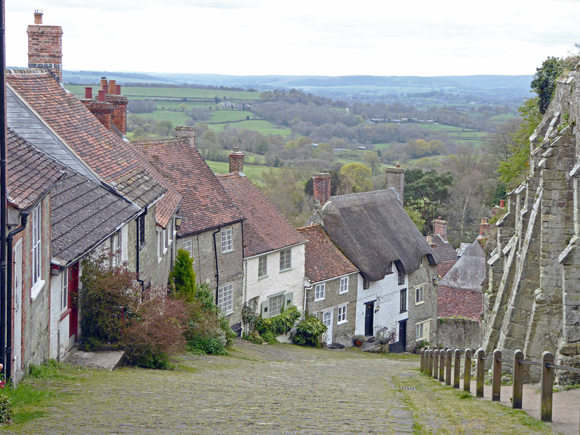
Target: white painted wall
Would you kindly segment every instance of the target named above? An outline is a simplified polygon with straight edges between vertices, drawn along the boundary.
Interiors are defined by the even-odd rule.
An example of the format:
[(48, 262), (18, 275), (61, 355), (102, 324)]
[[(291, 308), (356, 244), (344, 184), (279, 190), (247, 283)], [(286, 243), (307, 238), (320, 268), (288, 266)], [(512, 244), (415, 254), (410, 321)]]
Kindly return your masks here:
[(244, 262), (244, 280), (245, 292), (244, 303), (255, 297), (259, 297), (258, 304), (258, 309), (260, 309), (261, 303), (270, 295), (282, 292), (289, 293), (293, 293), (293, 304), (298, 308), (300, 312), (304, 312), (304, 288), (305, 266), (305, 243), (291, 248), (291, 261), (292, 269), (280, 273), (279, 261), (280, 263), (280, 251), (275, 251), (267, 254), (267, 276), (263, 278), (258, 279), (258, 268), (259, 260), (257, 256)]
[[(70, 349), (69, 336), (69, 332), (70, 320), (68, 315), (61, 320), (60, 303), (61, 279), (61, 275), (56, 276), (51, 276), (50, 289), (51, 306), (50, 311), (50, 328), (49, 351), (49, 358), (54, 359), (58, 359), (60, 354), (60, 359), (64, 358)], [(60, 332), (60, 351), (59, 348), (59, 330)]]
[[(358, 278), (358, 285), (356, 309), (356, 318), (355, 335), (365, 335), (365, 303), (375, 301), (374, 328), (374, 334), (379, 329), (385, 326), (389, 328), (396, 327), (398, 341), (398, 322), (402, 320), (408, 319), (408, 309), (405, 313), (400, 313), (400, 290), (406, 288), (408, 293), (408, 275), (405, 275), (405, 281), (403, 285), (398, 285), (398, 273), (387, 274), (382, 280), (374, 282), (370, 282), (369, 289), (363, 289), (363, 278), (359, 273)], [(407, 292), (407, 302), (409, 299)], [(377, 312), (376, 307), (380, 307)]]

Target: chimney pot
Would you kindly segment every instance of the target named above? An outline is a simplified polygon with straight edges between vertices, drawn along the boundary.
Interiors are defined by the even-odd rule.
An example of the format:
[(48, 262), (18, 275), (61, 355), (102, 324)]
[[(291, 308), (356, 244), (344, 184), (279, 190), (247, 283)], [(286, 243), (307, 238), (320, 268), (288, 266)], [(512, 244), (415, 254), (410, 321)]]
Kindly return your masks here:
[(501, 200), (500, 201), (500, 208), (504, 208), (505, 206), (505, 200), (503, 199)]
[(38, 9), (34, 11), (34, 24), (37, 25), (42, 25), (43, 23), (43, 10), (39, 9)]
[(88, 99), (92, 99), (92, 87), (85, 87), (85, 98)]
[(101, 102), (106, 102), (106, 91), (102, 89), (98, 91), (98, 101)]
[(107, 90), (107, 86), (108, 86), (106, 77), (101, 77), (101, 82), (100, 80), (101, 86), (101, 90)]
[(117, 95), (121, 95), (121, 85), (115, 85), (115, 94)]
[(331, 192), (331, 177), (330, 173), (319, 173), (312, 176), (313, 182), (313, 197), (321, 206), (330, 200)]
[(108, 86), (108, 94), (114, 95), (115, 93), (116, 80), (110, 80)]

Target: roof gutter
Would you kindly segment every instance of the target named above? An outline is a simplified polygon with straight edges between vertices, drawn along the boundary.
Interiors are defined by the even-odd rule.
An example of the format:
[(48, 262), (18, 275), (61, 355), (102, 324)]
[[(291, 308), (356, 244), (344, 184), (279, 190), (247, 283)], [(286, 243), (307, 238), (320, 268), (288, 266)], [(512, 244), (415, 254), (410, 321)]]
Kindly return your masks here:
[(6, 260), (7, 248), (6, 232), (7, 222), (7, 202), (8, 198), (7, 173), (7, 138), (6, 105), (6, 86), (5, 75), (6, 63), (5, 40), (5, 4), (3, 1), (0, 10), (0, 114), (0, 131), (2, 132), (0, 142), (0, 305), (1, 309), (0, 322), (0, 357), (0, 362), (3, 366), (4, 379), (6, 379), (6, 338), (4, 332), (6, 329), (6, 297), (7, 287), (6, 272), (7, 264)]

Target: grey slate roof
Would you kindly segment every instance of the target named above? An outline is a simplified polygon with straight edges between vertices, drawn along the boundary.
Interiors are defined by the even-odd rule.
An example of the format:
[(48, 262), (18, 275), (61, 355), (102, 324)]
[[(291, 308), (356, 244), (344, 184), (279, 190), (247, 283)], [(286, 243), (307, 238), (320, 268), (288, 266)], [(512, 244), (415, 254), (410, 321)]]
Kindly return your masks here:
[(21, 137), (31, 143), (38, 149), (64, 165), (92, 180), (98, 182), (98, 178), (80, 158), (61, 141), (58, 137), (19, 97), (8, 85), (7, 88), (7, 122), (8, 126)]
[(53, 261), (61, 265), (68, 264), (87, 254), (104, 240), (112, 235), (127, 222), (132, 219), (139, 213), (140, 209), (135, 205), (78, 174), (72, 174), (59, 182), (52, 193), (51, 200), (51, 240)]
[(465, 251), (460, 258), (440, 281), (438, 285), (458, 289), (481, 291), (483, 282), (486, 277), (486, 255), (478, 240), (475, 240)]
[(365, 278), (371, 281), (380, 281), (386, 274), (389, 263), (394, 261), (407, 275), (419, 269), (421, 258), (426, 255), (430, 264), (437, 264), (440, 260), (404, 210), (395, 193), (389, 189), (376, 191), (331, 197), (330, 201), (323, 207), (321, 214), (325, 229), (333, 242), (361, 272)]

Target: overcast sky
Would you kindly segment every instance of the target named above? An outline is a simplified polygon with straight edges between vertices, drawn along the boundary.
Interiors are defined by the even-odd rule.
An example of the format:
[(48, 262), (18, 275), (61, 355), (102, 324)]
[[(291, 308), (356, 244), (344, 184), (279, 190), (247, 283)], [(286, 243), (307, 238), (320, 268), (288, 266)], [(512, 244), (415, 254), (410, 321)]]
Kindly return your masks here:
[(565, 56), (579, 41), (580, 0), (439, 0), (369, 0), (365, 1), (319, 0), (52, 0), (6, 0), (6, 28), (7, 62), (8, 66), (27, 66), (27, 25), (32, 24), (34, 9), (44, 9), (44, 24), (63, 26), (63, 68), (70, 70), (90, 70), (191, 73), (213, 73), (239, 75), (421, 75), (532, 74), (547, 56)]

